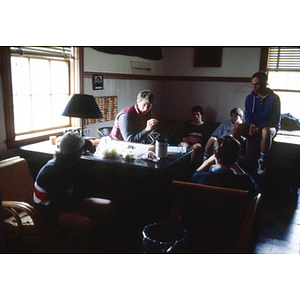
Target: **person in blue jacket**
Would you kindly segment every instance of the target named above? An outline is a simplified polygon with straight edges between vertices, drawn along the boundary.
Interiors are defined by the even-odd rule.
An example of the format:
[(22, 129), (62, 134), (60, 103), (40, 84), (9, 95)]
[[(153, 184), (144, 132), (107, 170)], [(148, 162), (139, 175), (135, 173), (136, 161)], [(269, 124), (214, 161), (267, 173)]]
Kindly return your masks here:
[(241, 136), (247, 137), (256, 137), (261, 138), (260, 147), (260, 156), (258, 160), (258, 168), (257, 172), (260, 176), (266, 174), (266, 170), (269, 151), (271, 147), (273, 139), (280, 128), (280, 122), (281, 108), (280, 99), (278, 95), (274, 93), (274, 91), (267, 87), (267, 83), (268, 77), (266, 73), (262, 72), (256, 72), (252, 77), (252, 83), (253, 91), (247, 96), (245, 101), (244, 122), (243, 124), (236, 124), (231, 131), (234, 137), (241, 141)]

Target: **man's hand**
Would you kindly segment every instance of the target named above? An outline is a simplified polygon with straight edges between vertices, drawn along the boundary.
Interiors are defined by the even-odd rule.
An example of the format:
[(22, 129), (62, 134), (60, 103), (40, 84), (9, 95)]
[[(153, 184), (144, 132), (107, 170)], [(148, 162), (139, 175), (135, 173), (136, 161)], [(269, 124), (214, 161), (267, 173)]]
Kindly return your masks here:
[(249, 129), (249, 135), (252, 136), (256, 135), (260, 133), (261, 129), (260, 127), (255, 125), (256, 124), (250, 124)]
[(158, 124), (158, 120), (156, 119), (149, 119), (147, 122), (147, 124), (145, 130), (148, 132), (152, 131), (157, 124)]

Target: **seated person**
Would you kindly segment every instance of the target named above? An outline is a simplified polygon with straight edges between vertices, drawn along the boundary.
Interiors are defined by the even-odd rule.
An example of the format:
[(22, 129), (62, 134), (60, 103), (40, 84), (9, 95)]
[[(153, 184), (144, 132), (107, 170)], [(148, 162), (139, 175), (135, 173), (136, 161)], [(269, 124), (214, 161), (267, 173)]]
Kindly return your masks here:
[(252, 75), (252, 81), (253, 91), (247, 96), (245, 101), (244, 122), (243, 124), (237, 124), (233, 127), (232, 132), (233, 136), (240, 141), (242, 136), (246, 138), (250, 137), (259, 138), (260, 140), (260, 157), (258, 160), (258, 167), (257, 174), (262, 175), (266, 174), (266, 170), (268, 159), (268, 155), (274, 138), (280, 126), (280, 99), (278, 95), (274, 93), (271, 89), (267, 88), (267, 83), (268, 77), (266, 73), (262, 72), (258, 72)]
[(239, 189), (248, 190), (250, 195), (255, 195), (258, 191), (258, 187), (252, 178), (248, 174), (244, 172), (236, 162), (238, 158), (240, 150), (240, 143), (236, 139), (231, 136), (224, 136), (216, 140), (214, 153), (211, 157), (204, 161), (202, 165), (195, 172), (192, 177), (192, 182), (209, 185), (231, 188)]
[(34, 186), (34, 205), (43, 222), (55, 228), (63, 228), (69, 235), (70, 241), (74, 238), (83, 239), (83, 242), (87, 242), (92, 230), (92, 226), (94, 221), (102, 223), (110, 222), (113, 218), (114, 212), (114, 205), (111, 200), (93, 197), (89, 197), (89, 191), (85, 191), (81, 185), (82, 176), (78, 167), (78, 162), (85, 144), (85, 140), (76, 132), (66, 132), (60, 140), (60, 148), (56, 153), (54, 158), (46, 163), (38, 173)]
[[(196, 171), (193, 175), (191, 181), (196, 183), (214, 186), (237, 189), (246, 190), (248, 191), (248, 197), (244, 200), (245, 207), (244, 213), (251, 204), (254, 196), (256, 196), (258, 192), (258, 187), (251, 177), (240, 168), (236, 162), (240, 151), (240, 143), (231, 136), (224, 136), (217, 139), (214, 154), (206, 160), (203, 163)], [(235, 235), (239, 234), (238, 227), (238, 216), (242, 207), (238, 205), (231, 195), (227, 197), (225, 195), (222, 199), (225, 204), (221, 207), (209, 197), (206, 199), (205, 195), (201, 200), (201, 206), (200, 208), (203, 212), (200, 219), (193, 221), (201, 227), (209, 228), (212, 230), (218, 230), (219, 213), (222, 212), (222, 230), (224, 234), (237, 236)], [(199, 210), (199, 208), (195, 207), (193, 201), (189, 201), (191, 216), (193, 216), (193, 211)]]
[(118, 113), (115, 120), (113, 128), (109, 136), (114, 140), (126, 141), (144, 143), (150, 143), (151, 141), (147, 135), (155, 128), (159, 121), (153, 118), (152, 119), (151, 109), (155, 102), (154, 96), (150, 90), (142, 90), (137, 96), (137, 100), (135, 104), (125, 108)]
[(179, 145), (185, 147), (192, 149), (193, 151), (191, 155), (191, 164), (193, 164), (195, 157), (196, 153), (204, 149), (204, 147), (211, 133), (211, 126), (206, 122), (202, 120), (204, 112), (202, 106), (194, 106), (191, 111), (194, 120), (188, 122), (183, 129), (183, 138)]
[(242, 123), (243, 113), (242, 109), (238, 107), (231, 109), (230, 116), (232, 117), (226, 122), (221, 123), (215, 131), (214, 131), (206, 144), (204, 152), (204, 160), (205, 160), (212, 154), (213, 150), (213, 146), (218, 137), (227, 136), (231, 134), (232, 128), (234, 124), (238, 124)]

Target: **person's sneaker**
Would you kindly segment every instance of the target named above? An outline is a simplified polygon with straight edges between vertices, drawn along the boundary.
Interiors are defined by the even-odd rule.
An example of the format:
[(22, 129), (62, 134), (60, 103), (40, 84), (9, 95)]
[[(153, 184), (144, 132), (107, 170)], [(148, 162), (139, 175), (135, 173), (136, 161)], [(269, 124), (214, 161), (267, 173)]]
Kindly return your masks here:
[(258, 167), (257, 174), (260, 175), (265, 175), (267, 171), (266, 168), (266, 164), (264, 160), (260, 158), (259, 160), (258, 158)]

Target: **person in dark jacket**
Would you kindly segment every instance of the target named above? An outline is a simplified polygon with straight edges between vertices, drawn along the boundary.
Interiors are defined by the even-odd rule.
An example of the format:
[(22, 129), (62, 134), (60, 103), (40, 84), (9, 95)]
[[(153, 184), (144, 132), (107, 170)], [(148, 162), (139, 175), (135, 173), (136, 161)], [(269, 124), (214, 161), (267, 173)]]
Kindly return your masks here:
[(203, 116), (204, 112), (203, 108), (200, 106), (194, 106), (191, 111), (192, 117), (194, 119), (186, 123), (183, 129), (183, 137), (179, 145), (183, 147), (189, 148), (193, 151), (191, 155), (191, 164), (193, 164), (195, 159), (196, 154), (203, 150), (208, 139), (212, 131), (209, 123), (203, 120)]
[(192, 182), (229, 188), (248, 190), (250, 195), (255, 195), (258, 191), (258, 186), (249, 174), (245, 173), (241, 167), (236, 162), (238, 158), (240, 150), (240, 142), (231, 136), (224, 136), (217, 139), (215, 146), (214, 154), (201, 165), (192, 176)]
[[(245, 173), (236, 162), (238, 158), (240, 150), (240, 144), (236, 139), (231, 136), (225, 136), (218, 138), (215, 144), (214, 154), (204, 162), (196, 171), (193, 175), (191, 181), (196, 183), (213, 186), (244, 190), (249, 191), (244, 203), (246, 211), (249, 206), (253, 203), (253, 199), (259, 193), (259, 187), (249, 174)], [(239, 207), (235, 201), (230, 196), (223, 199), (226, 204), (222, 208), (222, 212), (224, 217), (224, 221), (222, 229), (224, 233), (231, 235), (232, 234), (237, 234)], [(216, 224), (213, 212), (216, 208), (215, 201), (206, 201), (205, 196), (202, 200), (205, 204), (205, 213), (200, 221), (203, 222), (204, 226), (213, 226)], [(187, 199), (192, 211), (193, 209), (198, 210), (193, 206), (195, 201), (190, 201), (188, 193), (187, 195)]]
[(121, 140), (133, 142), (145, 143), (149, 143), (152, 141), (148, 139), (148, 134), (158, 125), (158, 120), (152, 117), (151, 109), (155, 102), (154, 94), (149, 90), (142, 90), (137, 96), (137, 100), (135, 104), (125, 108), (118, 113), (115, 120), (113, 128), (110, 134), (111, 140)]
[(115, 211), (114, 204), (111, 200), (95, 197), (91, 197), (90, 193), (82, 183), (82, 170), (79, 168), (78, 163), (85, 145), (85, 140), (76, 132), (68, 132), (63, 135), (60, 141), (59, 149), (56, 153), (54, 158), (47, 162), (41, 169), (38, 174), (34, 184), (34, 206), (44, 223), (50, 225), (54, 228), (59, 228), (64, 230), (69, 234), (70, 240), (80, 238), (86, 241), (91, 234), (94, 223), (107, 223), (113, 220)]
[(245, 102), (244, 123), (235, 125), (232, 130), (232, 135), (240, 141), (241, 141), (241, 136), (248, 137), (257, 137), (261, 139), (260, 146), (260, 157), (258, 160), (258, 168), (257, 172), (260, 176), (266, 174), (266, 170), (269, 151), (271, 147), (273, 139), (280, 127), (280, 119), (281, 111), (280, 99), (278, 95), (274, 93), (271, 89), (267, 88), (267, 83), (268, 77), (266, 73), (262, 72), (256, 72), (252, 77), (252, 83), (253, 91), (246, 98)]

